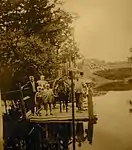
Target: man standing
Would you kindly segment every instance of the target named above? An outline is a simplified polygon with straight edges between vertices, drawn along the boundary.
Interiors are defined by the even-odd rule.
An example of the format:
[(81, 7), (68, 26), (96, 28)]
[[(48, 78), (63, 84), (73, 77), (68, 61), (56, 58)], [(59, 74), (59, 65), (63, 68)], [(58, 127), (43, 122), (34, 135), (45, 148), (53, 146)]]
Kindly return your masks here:
[(68, 102), (70, 98), (70, 89), (71, 91), (70, 87), (70, 83), (68, 81), (68, 77), (65, 75), (63, 80), (65, 87), (66, 92), (65, 90), (64, 100), (66, 109), (66, 112), (68, 112)]
[(82, 109), (82, 103), (83, 89), (83, 85), (81, 80), (80, 80), (78, 75), (76, 76), (75, 85), (75, 92), (76, 104), (76, 108), (77, 106), (79, 113)]
[(28, 90), (28, 94), (30, 98), (29, 103), (29, 108), (31, 111), (32, 115), (34, 115), (35, 99), (35, 95), (37, 90), (37, 83), (35, 81), (33, 76), (31, 76), (30, 75), (29, 80), (23, 88), (27, 88)]
[(84, 78), (84, 73), (82, 72), (80, 72), (80, 79), (82, 83), (83, 92), (82, 95), (82, 110), (86, 110), (87, 106), (86, 104), (85, 106), (86, 101), (87, 89), (86, 80)]

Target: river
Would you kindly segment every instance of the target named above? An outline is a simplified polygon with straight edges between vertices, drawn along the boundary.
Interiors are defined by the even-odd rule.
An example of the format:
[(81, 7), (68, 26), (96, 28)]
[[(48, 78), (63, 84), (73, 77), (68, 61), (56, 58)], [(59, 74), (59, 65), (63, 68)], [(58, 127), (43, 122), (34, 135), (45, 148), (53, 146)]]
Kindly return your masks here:
[(83, 144), (82, 143), (82, 147), (80, 148), (77, 147), (77, 150), (132, 150), (132, 114), (129, 113), (129, 108), (131, 108), (128, 102), (131, 98), (132, 100), (132, 91), (112, 91), (114, 92), (109, 92), (105, 95), (96, 97), (94, 99), (94, 108), (98, 116), (98, 122), (94, 127), (93, 145), (89, 145), (87, 141)]

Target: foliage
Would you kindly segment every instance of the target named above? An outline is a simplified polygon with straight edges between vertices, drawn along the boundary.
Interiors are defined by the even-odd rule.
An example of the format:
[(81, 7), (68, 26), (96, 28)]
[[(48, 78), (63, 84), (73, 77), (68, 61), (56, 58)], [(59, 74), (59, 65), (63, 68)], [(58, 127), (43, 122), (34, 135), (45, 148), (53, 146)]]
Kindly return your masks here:
[(80, 55), (78, 53), (79, 50), (77, 46), (77, 43), (73, 42), (72, 39), (67, 39), (62, 45), (59, 52), (59, 57), (61, 61), (59, 62), (64, 63), (68, 61), (69, 61), (69, 60), (71, 56), (71, 60), (74, 61), (74, 57), (79, 58), (81, 57), (79, 57)]
[(18, 78), (18, 74), (21, 75), (28, 75), (28, 72), (36, 73), (40, 74), (43, 73), (48, 76), (54, 76), (59, 66), (62, 61), (67, 61), (68, 56), (72, 55), (76, 55), (78, 58), (78, 51), (77, 44), (73, 42), (71, 29), (70, 25), (77, 17), (61, 9), (60, 8), (62, 3), (57, 0), (49, 1), (51, 0), (21, 0), (17, 1), (5, 0), (1, 0), (0, 3), (0, 48), (1, 62), (0, 60), (1, 73), (4, 73), (6, 69), (13, 76)]
[[(47, 63), (45, 62), (48, 61), (48, 57), (46, 57), (46, 46), (43, 45), (43, 43), (40, 38), (39, 38), (35, 36), (30, 36), (29, 38), (25, 37), (21, 31), (11, 32), (13, 31), (7, 31), (9, 32), (4, 33), (6, 32), (1, 33), (0, 40), (0, 51), (1, 59), (0, 64), (2, 76), (4, 73), (4, 80), (5, 79), (6, 75), (8, 79), (9, 75), (10, 75), (16, 78), (14, 79), (17, 81), (21, 81), (21, 78), (24, 76), (32, 75), (36, 73), (41, 73), (38, 71), (42, 70), (43, 65)], [(3, 85), (5, 82), (2, 81)], [(8, 77), (7, 75), (8, 73)]]
[(1, 33), (0, 40), (0, 46), (1, 52), (0, 50), (1, 59), (1, 63), (0, 61), (1, 68), (5, 67), (9, 69), (13, 74), (16, 70), (20, 70), (24, 68), (22, 67), (27, 67), (29, 63), (30, 64), (33, 64), (35, 68), (37, 67), (41, 67), (42, 63), (42, 62), (46, 61), (47, 58), (45, 54), (44, 56), (44, 52), (46, 52), (46, 46), (44, 46), (42, 42), (39, 38), (35, 36), (31, 36), (28, 38), (24, 36), (22, 32), (18, 31), (15, 32), (9, 31), (8, 32), (4, 33), (6, 32)]

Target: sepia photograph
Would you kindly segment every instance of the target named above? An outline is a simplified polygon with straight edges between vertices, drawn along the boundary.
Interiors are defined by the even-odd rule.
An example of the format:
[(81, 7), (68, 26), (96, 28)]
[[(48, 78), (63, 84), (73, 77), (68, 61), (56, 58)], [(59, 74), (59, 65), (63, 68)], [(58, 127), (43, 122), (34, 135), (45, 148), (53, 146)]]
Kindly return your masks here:
[(0, 150), (132, 150), (132, 71), (132, 1), (130, 0), (0, 0)]

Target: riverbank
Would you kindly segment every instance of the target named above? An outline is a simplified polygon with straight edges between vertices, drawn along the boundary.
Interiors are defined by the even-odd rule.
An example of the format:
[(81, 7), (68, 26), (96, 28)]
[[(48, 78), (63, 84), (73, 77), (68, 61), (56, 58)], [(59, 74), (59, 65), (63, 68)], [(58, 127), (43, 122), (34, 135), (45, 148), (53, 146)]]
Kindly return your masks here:
[(101, 71), (91, 73), (90, 71), (86, 70), (85, 66), (84, 69), (85, 67), (84, 72), (84, 73), (86, 77), (92, 79), (92, 80), (94, 83), (93, 91), (93, 95), (94, 97), (97, 96), (103, 95), (107, 94), (108, 91), (127, 91), (132, 90), (132, 68), (116, 68), (109, 70), (99, 70)]
[(102, 70), (96, 71), (92, 74), (105, 78), (105, 79), (114, 80), (125, 80), (123, 79), (132, 77), (132, 67), (127, 67), (129, 68), (117, 68)]
[[(92, 80), (95, 84), (95, 88), (98, 88), (103, 86), (103, 90), (104, 89), (104, 85), (111, 86), (117, 85), (122, 87), (124, 85), (127, 90), (132, 87), (126, 86), (126, 85), (130, 83), (128, 82), (132, 82), (132, 63), (127, 61), (117, 62), (107, 62), (101, 61), (94, 59), (84, 59), (80, 64), (79, 66), (84, 73), (85, 77), (88, 78), (92, 79)], [(118, 90), (117, 86), (116, 87)]]

